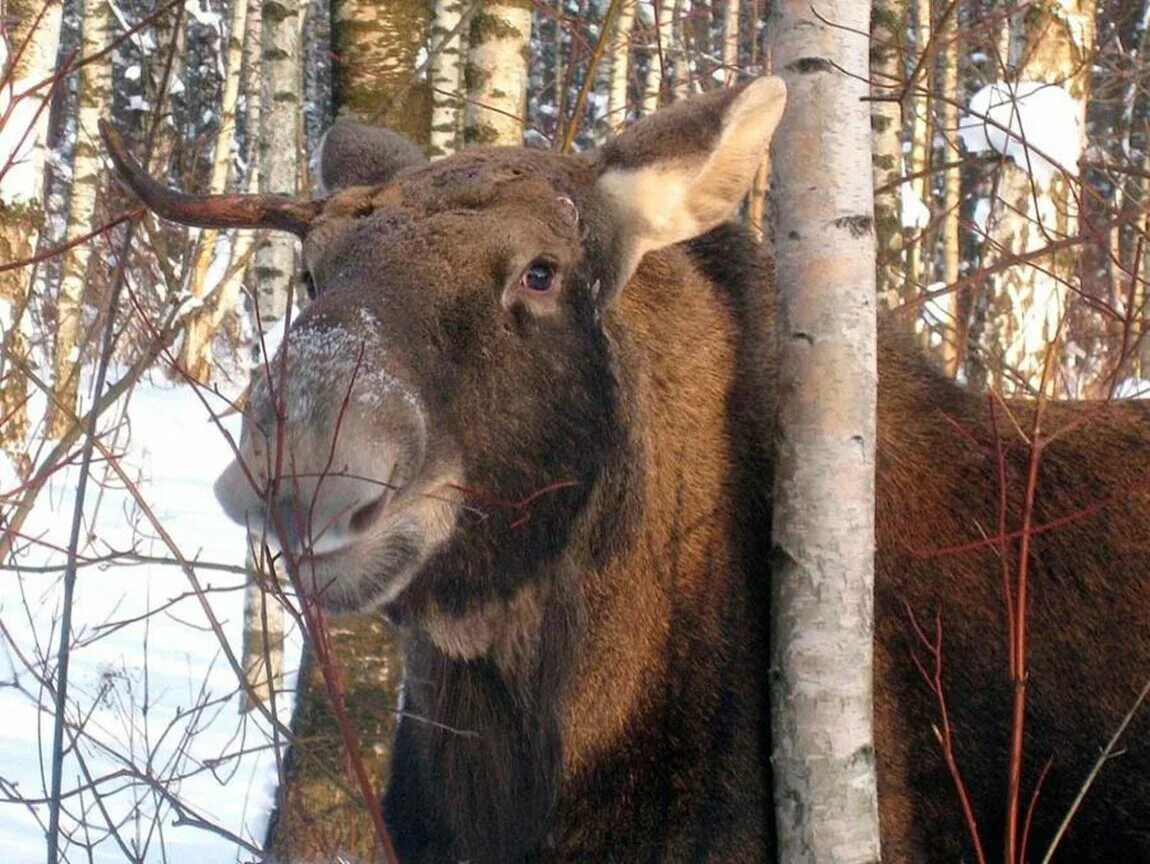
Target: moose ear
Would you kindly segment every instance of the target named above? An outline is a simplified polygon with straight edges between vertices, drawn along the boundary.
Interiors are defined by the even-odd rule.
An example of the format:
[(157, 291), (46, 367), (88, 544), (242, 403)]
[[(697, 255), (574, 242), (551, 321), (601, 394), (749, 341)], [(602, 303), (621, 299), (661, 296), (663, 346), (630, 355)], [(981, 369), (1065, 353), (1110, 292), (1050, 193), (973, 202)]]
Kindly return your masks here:
[(335, 122), (322, 139), (317, 160), (320, 179), (325, 193), (349, 186), (384, 184), (403, 169), (424, 164), (428, 161), (421, 150), (400, 134), (384, 128), (370, 126), (348, 118), (341, 118)]
[(784, 110), (787, 91), (781, 78), (765, 76), (738, 88), (721, 90), (673, 105), (645, 118), (605, 146), (599, 155), (603, 171), (597, 183), (601, 193), (611, 200), (619, 217), (623, 234), (618, 285), (625, 284), (646, 252), (696, 237), (730, 219), (751, 184)]

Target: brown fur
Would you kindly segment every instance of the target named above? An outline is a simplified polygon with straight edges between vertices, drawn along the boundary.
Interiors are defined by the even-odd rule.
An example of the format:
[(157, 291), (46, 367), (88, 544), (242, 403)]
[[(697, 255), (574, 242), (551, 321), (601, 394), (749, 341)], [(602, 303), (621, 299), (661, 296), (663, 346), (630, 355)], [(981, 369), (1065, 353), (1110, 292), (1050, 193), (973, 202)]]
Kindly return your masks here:
[[(329, 608), (381, 608), (403, 630), (406, 649), (405, 703), (384, 810), (403, 862), (759, 862), (773, 858), (767, 647), (775, 366), (769, 281), (746, 234), (712, 216), (773, 124), (747, 105), (782, 110), (780, 84), (703, 98), (645, 121), (590, 160), (522, 150), (479, 150), (424, 167), (331, 156), (331, 184), (342, 187), (309, 230), (304, 253), (319, 296), (294, 327), (281, 368), (304, 385), (286, 387), (291, 471), (253, 494), (232, 471), (221, 480), (221, 497), (237, 518), (321, 512), (335, 525), (353, 511), (345, 547), (326, 560), (291, 535)], [(994, 544), (1002, 497), (1008, 531), (1020, 526), (1029, 449), (1004, 411), (995, 423), (984, 399), (941, 378), (888, 326), (881, 335), (877, 497), (875, 720), (884, 856), (893, 863), (973, 860), (956, 795), (932, 729), (941, 722), (936, 701), (916, 668), (911, 614), (929, 633), (941, 615), (945, 690), (957, 755), (990, 857), (1001, 854), (1011, 688), (1006, 669), (1002, 570), (1017, 567), (1018, 543)], [(1053, 759), (1035, 811), (1029, 857), (1040, 856), (1098, 752), (1150, 674), (1150, 407), (1133, 404), (1048, 406), (1043, 428), (1062, 432), (1041, 457), (1031, 569), (1031, 650), (1024, 795), (1029, 796), (1043, 762)], [(1087, 798), (1056, 858), (1068, 862), (1150, 862), (1150, 719), (1142, 712)], [(691, 214), (660, 214), (665, 190), (642, 189), (641, 173), (672, 178)], [(274, 428), (276, 413), (267, 385), (252, 393), (253, 422)], [(554, 268), (556, 290), (536, 291), (521, 280), (541, 260)], [(1034, 406), (1014, 404), (1014, 422), (1029, 431)], [(724, 182), (700, 188), (701, 165), (714, 167)], [(350, 406), (338, 436), (331, 420)], [(401, 488), (374, 495), (396, 475)], [(257, 452), (249, 431), (240, 455)]]

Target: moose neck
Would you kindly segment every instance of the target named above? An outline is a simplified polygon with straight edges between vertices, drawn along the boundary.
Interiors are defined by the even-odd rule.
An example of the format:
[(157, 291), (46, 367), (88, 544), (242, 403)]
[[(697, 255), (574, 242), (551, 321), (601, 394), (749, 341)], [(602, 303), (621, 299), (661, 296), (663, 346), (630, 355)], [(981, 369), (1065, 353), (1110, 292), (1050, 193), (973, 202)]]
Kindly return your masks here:
[[(599, 800), (593, 766), (609, 760), (630, 783), (664, 781), (664, 752), (708, 746), (663, 729), (670, 705), (704, 719), (718, 711), (715, 682), (723, 678), (726, 659), (701, 646), (723, 644), (720, 634), (734, 595), (730, 548), (730, 507), (725, 505), (730, 434), (727, 407), (729, 380), (714, 380), (714, 368), (733, 372), (736, 352), (730, 308), (679, 258), (687, 252), (672, 250), (649, 258), (604, 322), (612, 348), (619, 428), (631, 430), (602, 467), (563, 558), (543, 565), (511, 598), (478, 607), (462, 615), (425, 607), (408, 639), (405, 712), (424, 718), (410, 730), (437, 769), (428, 780), (429, 806), (446, 820), (460, 856), (482, 861), (517, 860), (546, 842), (550, 830), (570, 834), (572, 826), (551, 824), (557, 800), (583, 790)], [(680, 316), (652, 315), (648, 307), (698, 306)], [(629, 753), (636, 727), (648, 730), (642, 753)], [(630, 318), (660, 322), (658, 327), (635, 328)]]

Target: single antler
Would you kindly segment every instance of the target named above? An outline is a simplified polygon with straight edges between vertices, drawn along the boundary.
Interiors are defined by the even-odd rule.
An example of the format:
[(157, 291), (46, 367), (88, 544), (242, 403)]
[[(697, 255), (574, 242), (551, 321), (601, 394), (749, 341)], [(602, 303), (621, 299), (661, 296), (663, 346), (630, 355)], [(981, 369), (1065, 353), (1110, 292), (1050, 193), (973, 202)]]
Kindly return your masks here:
[(164, 218), (187, 225), (217, 228), (269, 228), (287, 231), (302, 237), (323, 208), (324, 199), (306, 201), (279, 195), (229, 194), (194, 195), (167, 188), (149, 175), (129, 153), (120, 135), (105, 120), (99, 120), (99, 130), (120, 176), (147, 207)]

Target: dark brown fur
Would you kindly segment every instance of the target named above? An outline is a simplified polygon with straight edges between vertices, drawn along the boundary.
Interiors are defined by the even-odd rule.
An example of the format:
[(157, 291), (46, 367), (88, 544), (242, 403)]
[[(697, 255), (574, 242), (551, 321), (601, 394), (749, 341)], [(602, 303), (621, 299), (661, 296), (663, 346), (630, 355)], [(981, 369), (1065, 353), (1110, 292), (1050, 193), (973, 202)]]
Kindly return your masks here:
[[(306, 442), (345, 405), (382, 404), (353, 412), (330, 447), (296, 448), (296, 499), (307, 464), (348, 487), (345, 510), (364, 503), (342, 466), (411, 432), (426, 413), (429, 429), (395, 460), (405, 490), (420, 478), (401, 474), (413, 454), (466, 487), (449, 535), (421, 560), (420, 530), (388, 536), (386, 572), (349, 577), (359, 594), (328, 594), (332, 607), (379, 604), (406, 635), (405, 705), (384, 809), (403, 862), (753, 862), (773, 858), (767, 645), (775, 371), (769, 281), (753, 244), (732, 225), (697, 231), (646, 255), (632, 278), (630, 245), (645, 227), (623, 220), (624, 204), (609, 196), (654, 161), (672, 182), (695, 176), (743, 97), (725, 94), (665, 111), (591, 160), (518, 150), (482, 150), (424, 167), (336, 157), (323, 176), (340, 191), (310, 230), (304, 252), (320, 294), (289, 339), (288, 375), (318, 376), (286, 438)], [(973, 860), (956, 795), (933, 732), (939, 708), (911, 658), (922, 655), (909, 615), (929, 631), (941, 615), (947, 696), (957, 754), (991, 858), (1000, 856), (1010, 710), (1000, 553), (1014, 569), (1019, 545), (978, 544), (998, 531), (1000, 492), (1005, 491), (1007, 529), (1019, 527), (1029, 451), (1011, 421), (989, 417), (986, 400), (939, 377), (903, 341), (884, 330), (881, 342), (878, 458), (875, 713), (884, 855), (890, 862)], [(1049, 406), (1043, 426), (1050, 432), (1083, 420), (1042, 455), (1035, 525), (1068, 521), (1035, 537), (1031, 566), (1031, 647), (1024, 794), (1050, 758), (1030, 837), (1031, 857), (1039, 857), (1100, 749), (1149, 675), (1150, 410), (1140, 404)], [(1150, 721), (1140, 715), (1087, 798), (1058, 854), (1066, 862), (1150, 862)], [(556, 264), (562, 289), (542, 297), (516, 287), (520, 272), (541, 254)], [(350, 351), (361, 368), (404, 382), (418, 408), (335, 370), (348, 368)], [(335, 332), (362, 337), (335, 361), (316, 350), (289, 358)], [(251, 403), (255, 424), (275, 424), (270, 396), (257, 386)], [(720, 164), (718, 186), (742, 183), (743, 159)], [(235, 514), (260, 510), (262, 498), (230, 491)], [(1011, 405), (1019, 428), (1031, 429), (1033, 406)], [(245, 456), (262, 453), (254, 431), (244, 441)], [(600, 180), (609, 171), (623, 172), (614, 187)], [(421, 561), (409, 583), (405, 562)]]

